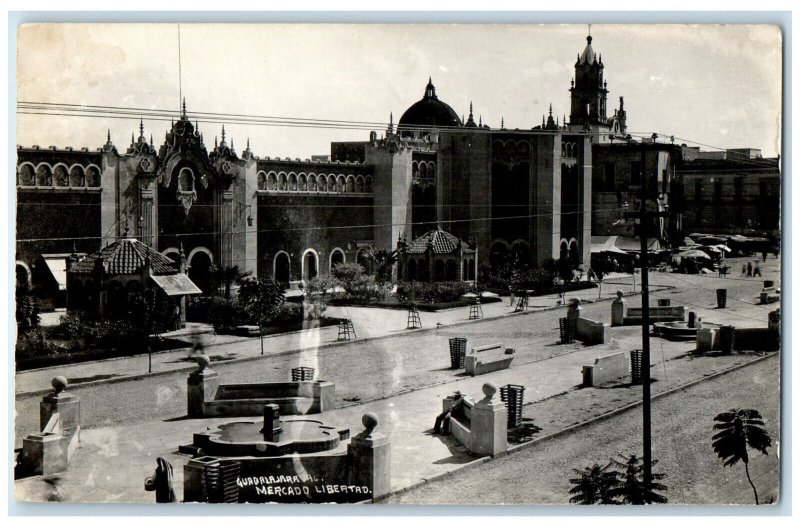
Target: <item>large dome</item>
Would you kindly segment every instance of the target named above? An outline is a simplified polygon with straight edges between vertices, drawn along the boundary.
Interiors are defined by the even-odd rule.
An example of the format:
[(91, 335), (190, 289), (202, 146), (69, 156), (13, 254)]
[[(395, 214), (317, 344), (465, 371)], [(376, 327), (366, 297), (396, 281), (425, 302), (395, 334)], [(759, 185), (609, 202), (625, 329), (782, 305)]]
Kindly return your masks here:
[(407, 127), (453, 127), (462, 126), (462, 122), (454, 110), (447, 104), (439, 100), (435, 93), (435, 89), (430, 78), (423, 98), (409, 107), (399, 120), (398, 128)]

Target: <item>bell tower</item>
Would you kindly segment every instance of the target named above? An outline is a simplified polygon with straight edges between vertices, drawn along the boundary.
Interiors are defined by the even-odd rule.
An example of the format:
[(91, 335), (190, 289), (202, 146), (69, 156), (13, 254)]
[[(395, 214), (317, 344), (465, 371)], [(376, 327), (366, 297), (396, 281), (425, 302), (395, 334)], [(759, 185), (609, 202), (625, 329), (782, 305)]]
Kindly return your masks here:
[(571, 83), (571, 105), (570, 122), (571, 126), (579, 125), (585, 127), (591, 127), (607, 123), (607, 85), (603, 78), (604, 66), (602, 62), (602, 56), (597, 56), (592, 47), (592, 38), (590, 34), (587, 38), (587, 44), (584, 50), (578, 57), (575, 67), (575, 76)]

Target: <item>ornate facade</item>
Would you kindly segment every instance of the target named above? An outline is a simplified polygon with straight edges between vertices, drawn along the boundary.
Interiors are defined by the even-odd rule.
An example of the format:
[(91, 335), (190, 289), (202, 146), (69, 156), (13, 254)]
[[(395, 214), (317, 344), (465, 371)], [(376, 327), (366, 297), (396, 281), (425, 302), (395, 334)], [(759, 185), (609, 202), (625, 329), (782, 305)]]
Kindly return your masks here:
[(189, 276), (202, 290), (209, 290), (211, 267), (237, 266), (256, 275), (295, 285), (330, 270), (337, 262), (363, 261), (368, 249), (394, 249), (400, 239), (409, 241), (439, 226), (475, 247), (482, 263), (497, 264), (509, 257), (535, 267), (547, 258), (569, 257), (578, 265), (589, 266), (592, 192), (592, 142), (606, 136), (625, 133), (625, 113), (621, 107), (612, 118), (606, 117), (606, 85), (590, 41), (576, 65), (576, 78), (571, 89), (572, 107), (570, 123), (555, 121), (551, 111), (541, 124), (529, 129), (490, 128), (474, 118), (472, 107), (464, 123), (450, 106), (439, 99), (430, 78), (422, 99), (406, 110), (395, 127), (392, 117), (383, 136), (373, 131), (368, 141), (332, 144), (329, 160), (259, 158), (247, 147), (238, 155), (222, 128), (220, 140), (207, 147), (203, 134), (187, 112), (185, 105), (159, 145), (146, 136), (144, 122), (123, 152), (109, 139), (97, 151), (32, 147), (17, 147), (17, 277), (36, 283), (47, 279), (47, 270), (35, 262), (44, 254), (92, 253), (122, 238), (125, 231), (178, 263), (184, 252)]

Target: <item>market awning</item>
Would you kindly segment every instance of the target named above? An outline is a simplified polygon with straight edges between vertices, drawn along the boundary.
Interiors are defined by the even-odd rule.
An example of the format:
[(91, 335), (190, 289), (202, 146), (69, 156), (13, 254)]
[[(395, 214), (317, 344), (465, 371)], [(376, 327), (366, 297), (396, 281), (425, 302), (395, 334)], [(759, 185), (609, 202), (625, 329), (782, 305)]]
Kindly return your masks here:
[[(618, 236), (615, 242), (616, 247), (628, 252), (641, 252), (641, 242), (638, 238)], [(658, 252), (662, 250), (658, 239), (647, 239), (647, 248), (649, 252)]]
[(615, 236), (591, 236), (591, 253), (597, 253), (608, 252), (622, 254), (627, 254), (626, 252), (619, 248), (615, 244), (617, 237)]
[(167, 275), (152, 275), (151, 278), (162, 291), (168, 296), (175, 296), (197, 294), (202, 294), (201, 289), (190, 280), (188, 276), (182, 273)]
[(67, 282), (66, 271), (67, 267), (66, 258), (64, 255), (42, 255), (46, 265), (52, 275), (58, 284), (59, 290), (65, 291)]

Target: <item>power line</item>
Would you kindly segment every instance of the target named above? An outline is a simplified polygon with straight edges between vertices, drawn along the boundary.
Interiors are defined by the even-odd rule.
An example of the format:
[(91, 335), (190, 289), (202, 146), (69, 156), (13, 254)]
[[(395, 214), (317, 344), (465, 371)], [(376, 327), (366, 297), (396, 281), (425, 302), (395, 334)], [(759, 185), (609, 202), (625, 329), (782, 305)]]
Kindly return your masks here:
[[(537, 217), (552, 217), (554, 214), (533, 214), (525, 215), (475, 218), (452, 220), (422, 221), (407, 223), (368, 224), (358, 225), (290, 227), (271, 229), (259, 229), (239, 231), (216, 231), (160, 234), (160, 236), (173, 237), (206, 236), (257, 233), (264, 233), (323, 230), (366, 229), (377, 227), (384, 227), (445, 224), (467, 223), (477, 221), (501, 221), (515, 219), (527, 219)], [(102, 236), (87, 236), (85, 237), (63, 237), (18, 239), (17, 242), (21, 243), (49, 241), (64, 241), (102, 239)], [(561, 216), (583, 214), (582, 210), (572, 212), (562, 212)], [(591, 227), (580, 230), (583, 232), (590, 231)], [(610, 210), (619, 210), (615, 208)]]

